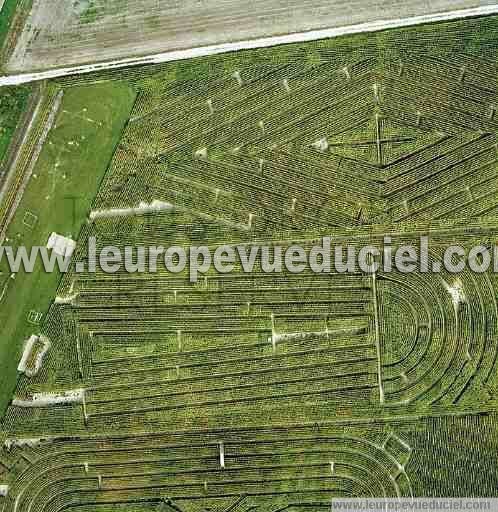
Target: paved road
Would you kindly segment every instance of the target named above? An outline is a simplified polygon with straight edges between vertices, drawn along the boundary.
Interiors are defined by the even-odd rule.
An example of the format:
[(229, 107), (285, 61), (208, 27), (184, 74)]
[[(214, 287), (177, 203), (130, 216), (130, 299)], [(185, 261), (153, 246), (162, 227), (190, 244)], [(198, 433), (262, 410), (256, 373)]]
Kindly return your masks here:
[[(337, 3), (329, 4), (329, 11), (321, 13), (318, 1), (312, 0), (312, 4), (317, 8), (315, 17), (305, 16), (300, 21), (297, 13), (281, 13), (283, 22), (277, 25), (274, 20), (270, 28), (265, 25), (263, 16), (261, 26), (254, 25), (251, 30), (248, 22), (245, 30), (238, 32), (230, 32), (228, 22), (225, 30), (201, 32), (189, 31), (189, 24), (173, 34), (165, 33), (161, 43), (155, 40), (146, 41), (141, 45), (130, 46), (129, 41), (124, 39), (99, 52), (98, 39), (88, 44), (84, 53), (81, 46), (66, 48), (62, 56), (57, 56), (57, 50), (53, 49), (44, 60), (42, 70), (35, 72), (24, 72), (23, 65), (28, 67), (37, 43), (30, 51), (30, 59), (25, 59), (19, 73), (0, 77), (0, 86), (24, 83), (43, 79), (91, 72), (100, 69), (113, 69), (143, 64), (165, 62), (237, 50), (271, 46), (284, 43), (307, 41), (353, 33), (373, 31), (388, 28), (400, 27), (436, 21), (448, 20), (481, 15), (498, 14), (498, 4), (492, 3), (464, 9), (449, 10), (449, 7), (462, 6), (483, 3), (464, 0), (442, 0), (430, 2), (430, 7), (424, 2), (418, 2), (414, 6), (412, 2), (380, 1), (362, 0), (352, 4)], [(424, 10), (429, 13), (401, 18), (389, 18), (389, 14), (410, 13)], [(262, 30), (267, 34), (277, 30), (282, 33), (289, 30), (290, 34), (265, 37), (257, 37)], [(203, 45), (206, 41), (236, 39), (237, 42), (210, 44)], [(308, 31), (314, 24), (323, 24), (327, 22), (332, 26), (327, 28)], [(372, 14), (382, 19), (374, 21), (371, 20), (353, 24), (349, 22), (366, 19)], [(11, 61), (11, 68), (18, 68), (21, 61)], [(143, 49), (149, 49), (149, 54), (145, 56), (138, 56)], [(255, 13), (250, 19), (255, 22), (264, 11), (259, 14)], [(297, 0), (288, 0), (287, 4), (298, 6)], [(174, 49), (177, 45), (191, 45), (185, 49)], [(298, 26), (307, 30), (298, 32), (293, 30)], [(353, 10), (354, 5), (361, 8), (359, 12)], [(82, 64), (90, 59), (94, 64)], [(443, 12), (433, 13), (429, 12), (438, 9)], [(238, 40), (243, 36), (251, 36), (244, 40)], [(280, 3), (274, 0), (273, 5)], [(114, 54), (117, 58), (111, 59)]]

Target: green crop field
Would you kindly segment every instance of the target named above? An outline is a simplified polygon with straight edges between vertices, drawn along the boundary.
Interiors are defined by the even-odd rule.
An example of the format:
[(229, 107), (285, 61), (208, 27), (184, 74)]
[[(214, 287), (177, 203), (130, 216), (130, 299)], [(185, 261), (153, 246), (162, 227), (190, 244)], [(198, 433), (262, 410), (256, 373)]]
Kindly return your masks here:
[[(46, 85), (37, 123), (26, 145), (10, 190), (0, 208), (0, 225), (11, 244), (43, 245), (53, 230), (78, 242), (70, 270), (63, 275), (17, 274), (13, 280), (3, 266), (5, 294), (0, 306), (3, 417), (1, 425), (0, 484), (6, 486), (0, 509), (5, 512), (76, 510), (80, 512), (236, 512), (329, 510), (331, 497), (498, 496), (497, 454), (498, 450), (498, 280), (494, 272), (363, 272), (357, 266), (352, 273), (266, 273), (258, 256), (253, 273), (245, 273), (239, 264), (227, 275), (211, 270), (194, 284), (186, 273), (75, 272), (77, 263), (88, 263), (87, 241), (95, 236), (98, 246), (173, 246), (271, 243), (287, 247), (299, 241), (307, 249), (321, 236), (359, 248), (367, 243), (382, 250), (386, 234), (396, 247), (430, 237), (429, 265), (440, 263), (449, 244), (495, 246), (498, 232), (498, 18), (490, 17), (231, 54), (52, 81)], [(47, 350), (36, 375), (15, 374), (24, 343), (31, 334), (37, 336), (37, 351)], [(142, 207), (159, 201), (169, 208), (144, 211)]]

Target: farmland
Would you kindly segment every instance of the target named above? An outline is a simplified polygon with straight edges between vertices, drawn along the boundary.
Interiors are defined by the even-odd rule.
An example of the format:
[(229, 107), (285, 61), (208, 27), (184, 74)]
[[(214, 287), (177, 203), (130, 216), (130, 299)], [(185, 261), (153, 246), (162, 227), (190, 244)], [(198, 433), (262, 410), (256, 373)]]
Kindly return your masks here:
[[(428, 235), (430, 242), (429, 265), (439, 264), (448, 244), (495, 246), (498, 229), (498, 114), (497, 17), (329, 40), (64, 79), (46, 84), (39, 120), (26, 148), (43, 146), (31, 179), (11, 219), (8, 218), (31, 159), (23, 157), (0, 218), (10, 240), (20, 231), (30, 244), (56, 230), (78, 241), (69, 273), (33, 278), (53, 279), (42, 287), (20, 275), (0, 311), (12, 320), (3, 327), (10, 352), (33, 334), (38, 353), (45, 350), (39, 372), (20, 375), (1, 422), (0, 483), (6, 490), (0, 501), (1, 511), (112, 511), (221, 512), (330, 510), (330, 498), (354, 496), (497, 496), (498, 280), (493, 272), (364, 272), (355, 267), (351, 273), (264, 273), (260, 258), (250, 274), (238, 265), (226, 275), (212, 269), (195, 284), (185, 272), (89, 272), (88, 240), (95, 237), (98, 248), (136, 246), (245, 245), (261, 243), (310, 246), (323, 235), (358, 248), (367, 243), (382, 250), (386, 234), (395, 248)], [(26, 215), (47, 193), (61, 196), (36, 215), (44, 227), (26, 235)], [(25, 313), (26, 305), (45, 311), (37, 326), (27, 326), (9, 308)], [(82, 198), (73, 217), (62, 200), (72, 191)], [(97, 2), (87, 14), (88, 26), (100, 19)], [(155, 202), (168, 205), (167, 210), (139, 210)], [(13, 352), (5, 356), (14, 375), (17, 362)], [(57, 168), (72, 182), (53, 181)], [(66, 155), (60, 151), (77, 139), (80, 143)], [(85, 264), (86, 272), (76, 272), (76, 264)]]
[[(415, 3), (408, 0), (384, 2), (369, 0), (343, 1), (331, 3), (323, 0), (301, 2), (294, 0), (289, 2), (257, 0), (247, 3), (230, 0), (192, 0), (169, 2), (149, 0), (23, 0), (18, 8), (29, 12), (22, 33), (18, 34), (17, 43), (9, 47), (5, 64), (9, 72), (31, 71), (71, 65), (78, 65), (123, 58), (138, 57), (169, 51), (327, 28), (333, 28), (458, 10), (490, 6), (493, 0), (439, 0), (428, 3)], [(25, 8), (32, 3), (31, 10)]]

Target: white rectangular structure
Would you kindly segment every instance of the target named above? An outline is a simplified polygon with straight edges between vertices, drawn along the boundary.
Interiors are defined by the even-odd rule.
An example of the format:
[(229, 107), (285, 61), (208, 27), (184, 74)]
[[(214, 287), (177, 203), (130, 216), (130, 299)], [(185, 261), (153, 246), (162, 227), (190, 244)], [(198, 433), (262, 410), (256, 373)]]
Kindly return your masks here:
[(57, 254), (63, 257), (68, 258), (72, 256), (76, 247), (76, 242), (68, 237), (65, 237), (54, 232), (52, 232), (47, 243), (47, 249), (51, 249)]

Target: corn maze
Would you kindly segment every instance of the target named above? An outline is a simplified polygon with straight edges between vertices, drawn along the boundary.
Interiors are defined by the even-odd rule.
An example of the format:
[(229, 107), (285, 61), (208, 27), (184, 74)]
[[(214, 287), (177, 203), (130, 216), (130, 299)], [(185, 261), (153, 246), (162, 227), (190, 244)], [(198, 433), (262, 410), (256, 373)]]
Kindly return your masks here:
[[(39, 334), (51, 344), (37, 373), (22, 374), (1, 426), (3, 447), (0, 456), (1, 512), (118, 511), (223, 512), (328, 510), (333, 497), (497, 496), (498, 281), (492, 272), (386, 273), (365, 274), (357, 267), (352, 273), (264, 273), (258, 259), (255, 271), (247, 275), (238, 265), (229, 275), (210, 271), (194, 284), (185, 273), (76, 273), (75, 265), (88, 262), (87, 241), (95, 236), (98, 246), (250, 244), (264, 240), (290, 247), (297, 240), (309, 246), (320, 236), (381, 247), (384, 234), (397, 246), (427, 234), (431, 241), (430, 264), (441, 263), (443, 248), (451, 243), (495, 245), (498, 222), (498, 64), (471, 52), (434, 52), (410, 39), (397, 55), (370, 37), (359, 41), (358, 51), (339, 51), (331, 41), (239, 56), (216, 57), (188, 65), (145, 67), (119, 75), (137, 90), (137, 100), (79, 237), (71, 271), (65, 274)], [(133, 208), (158, 201), (171, 204), (171, 210), (133, 214)], [(65, 90), (91, 77), (61, 80), (57, 86)], [(101, 73), (94, 80), (119, 80), (117, 75)]]

